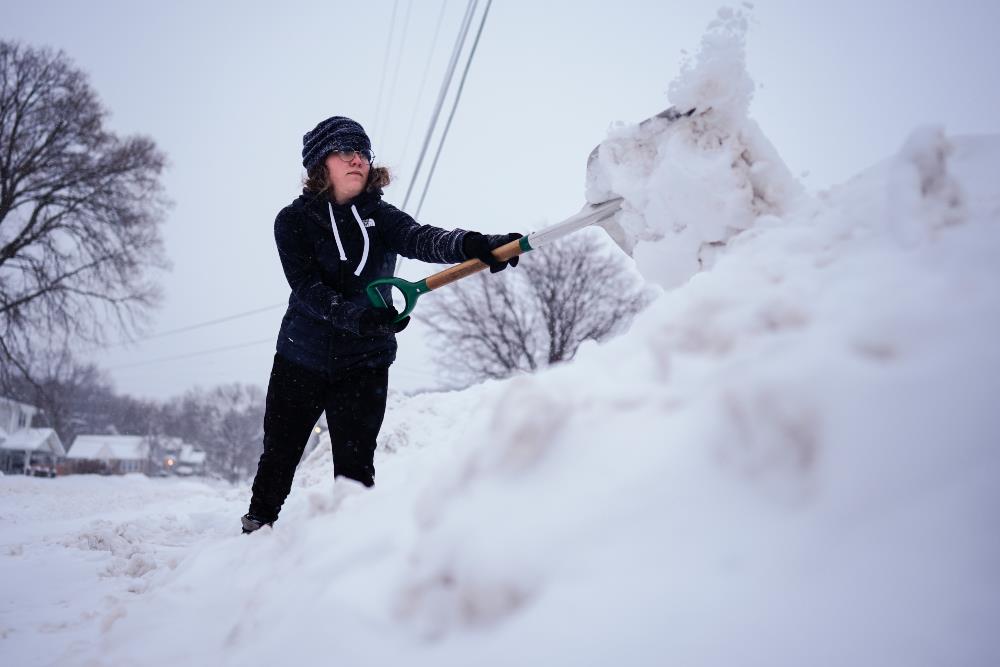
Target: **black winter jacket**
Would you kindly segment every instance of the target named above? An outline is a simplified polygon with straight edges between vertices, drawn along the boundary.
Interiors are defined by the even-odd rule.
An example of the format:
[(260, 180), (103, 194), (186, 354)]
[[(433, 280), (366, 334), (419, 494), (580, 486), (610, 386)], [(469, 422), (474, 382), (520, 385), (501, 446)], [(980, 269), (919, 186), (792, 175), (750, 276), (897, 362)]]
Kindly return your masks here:
[[(365, 192), (345, 206), (330, 202), (325, 194), (304, 193), (279, 212), (275, 220), (274, 233), (281, 264), (291, 289), (288, 307), (278, 334), (276, 352), (290, 360), (326, 375), (361, 367), (387, 367), (394, 361), (397, 347), (394, 335), (361, 336), (358, 332), (360, 315), (371, 306), (364, 289), (372, 279), (393, 275), (398, 255), (433, 263), (454, 263), (466, 260), (462, 242), (467, 232), (460, 229), (449, 231), (427, 225), (419, 225), (406, 213), (383, 201), (380, 193)], [(387, 302), (391, 302), (390, 288), (383, 286), (380, 290)]]

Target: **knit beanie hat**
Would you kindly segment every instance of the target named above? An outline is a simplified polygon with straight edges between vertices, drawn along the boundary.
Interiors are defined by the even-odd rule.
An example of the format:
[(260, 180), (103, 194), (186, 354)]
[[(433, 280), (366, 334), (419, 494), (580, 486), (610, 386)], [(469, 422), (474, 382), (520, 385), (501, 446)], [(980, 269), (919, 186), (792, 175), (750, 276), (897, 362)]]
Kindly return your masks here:
[(354, 150), (358, 151), (371, 150), (371, 141), (360, 124), (349, 118), (338, 116), (333, 116), (321, 122), (312, 130), (303, 135), (302, 162), (307, 171), (320, 162), (331, 152), (335, 150)]

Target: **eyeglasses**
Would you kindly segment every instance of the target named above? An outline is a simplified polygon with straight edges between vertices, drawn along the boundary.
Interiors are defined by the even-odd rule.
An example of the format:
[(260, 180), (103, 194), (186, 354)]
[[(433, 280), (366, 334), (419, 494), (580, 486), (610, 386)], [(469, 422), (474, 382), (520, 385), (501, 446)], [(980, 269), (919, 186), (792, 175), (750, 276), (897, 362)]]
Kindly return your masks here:
[(363, 161), (369, 164), (373, 163), (374, 153), (370, 150), (364, 149), (366, 150), (336, 150), (332, 153), (345, 162), (351, 162), (356, 155)]

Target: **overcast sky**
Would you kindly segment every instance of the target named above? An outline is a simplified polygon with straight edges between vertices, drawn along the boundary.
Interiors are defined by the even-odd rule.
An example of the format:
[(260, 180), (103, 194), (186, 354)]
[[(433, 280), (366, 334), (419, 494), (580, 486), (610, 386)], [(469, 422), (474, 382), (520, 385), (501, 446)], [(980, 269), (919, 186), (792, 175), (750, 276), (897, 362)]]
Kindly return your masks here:
[[(379, 161), (395, 169), (397, 181), (385, 192), (388, 201), (401, 205), (466, 5), (465, 0), (371, 0), (367, 2), (65, 2), (4, 0), (0, 38), (62, 49), (89, 77), (111, 115), (109, 127), (120, 134), (149, 134), (171, 159), (163, 184), (174, 203), (162, 231), (173, 270), (161, 276), (166, 298), (150, 332), (157, 333), (273, 305), (261, 314), (102, 352), (92, 359), (110, 371), (120, 392), (163, 399), (190, 388), (237, 381), (266, 385), (277, 328), (289, 293), (274, 249), (272, 219), (301, 190), (301, 135), (330, 114), (349, 115), (365, 125)], [(722, 3), (683, 1), (579, 1), (495, 0), (420, 221), (489, 232), (531, 231), (569, 216), (583, 204), (584, 159), (614, 121), (638, 121), (668, 107), (666, 92), (685, 51), (696, 52), (705, 27)], [(758, 88), (750, 111), (792, 170), (812, 192), (834, 185), (896, 151), (911, 129), (926, 122), (943, 124), (949, 134), (1000, 133), (999, 3), (992, 0), (841, 0), (823, 3), (768, 0), (753, 3), (754, 22), (748, 37), (748, 69)], [(419, 323), (400, 335), (400, 355), (391, 372), (391, 386), (404, 390), (438, 383)], [(401, 272), (408, 278), (423, 277), (439, 268), (408, 261)]]

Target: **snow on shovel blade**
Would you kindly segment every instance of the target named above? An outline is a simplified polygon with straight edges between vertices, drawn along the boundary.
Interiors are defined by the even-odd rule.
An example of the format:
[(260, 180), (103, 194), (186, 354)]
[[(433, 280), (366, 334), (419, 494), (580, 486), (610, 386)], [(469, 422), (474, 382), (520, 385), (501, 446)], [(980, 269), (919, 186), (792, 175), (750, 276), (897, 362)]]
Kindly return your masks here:
[[(585, 204), (577, 214), (545, 229), (528, 235), (527, 239), (528, 249), (534, 249), (570, 234), (584, 227), (596, 225), (602, 227), (619, 247), (631, 257), (636, 241), (619, 222), (617, 214), (621, 209), (623, 198), (605, 190), (605, 196), (598, 201)], [(678, 111), (674, 106), (638, 123), (641, 129), (658, 120), (664, 120), (669, 124), (692, 115), (696, 109), (691, 109), (685, 112)], [(588, 186), (596, 182), (599, 178), (597, 162), (599, 157), (602, 144), (598, 144), (590, 153), (587, 164), (587, 180)]]
[[(605, 187), (600, 187), (599, 158), (603, 142), (595, 147), (589, 155), (587, 163), (586, 180), (589, 196), (595, 190), (601, 193), (596, 202), (592, 200), (574, 218), (581, 215), (586, 211), (594, 211), (611, 202), (617, 202), (617, 205), (608, 217), (601, 217), (588, 224), (596, 224), (603, 228), (617, 245), (628, 255), (632, 255), (636, 241), (633, 234), (629, 233), (621, 223), (616, 213), (621, 209), (622, 198)], [(671, 107), (639, 123), (640, 130), (659, 120), (664, 120), (668, 125), (683, 118), (689, 117), (696, 112), (694, 108), (682, 112), (675, 107)]]
[[(682, 118), (691, 117), (697, 109), (693, 108), (683, 112), (676, 109), (676, 107), (671, 107), (655, 115), (640, 122), (638, 127), (643, 128), (658, 119), (663, 119), (672, 123)], [(593, 162), (598, 158), (600, 148), (602, 144), (597, 144), (589, 155), (587, 164), (588, 182), (591, 174)]]

